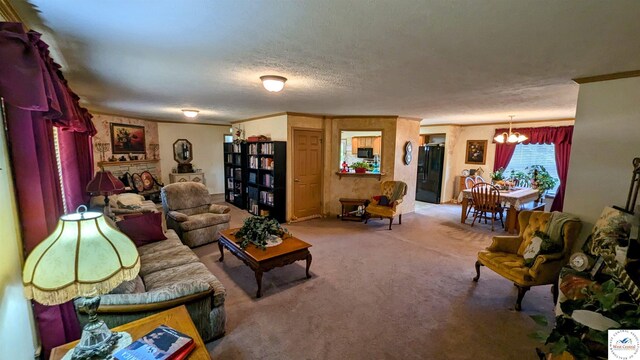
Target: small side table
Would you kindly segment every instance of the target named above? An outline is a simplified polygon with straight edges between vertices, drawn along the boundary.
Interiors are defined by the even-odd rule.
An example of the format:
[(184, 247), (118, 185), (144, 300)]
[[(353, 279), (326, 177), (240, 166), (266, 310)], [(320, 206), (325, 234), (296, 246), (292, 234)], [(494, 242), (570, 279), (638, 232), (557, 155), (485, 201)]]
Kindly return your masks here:
[(343, 198), (339, 198), (342, 208), (341, 214), (340, 216), (343, 221), (363, 221), (365, 217), (365, 212), (364, 210), (369, 203), (369, 199)]
[[(160, 325), (164, 324), (173, 328), (193, 338), (196, 345), (195, 349), (188, 356), (188, 360), (210, 360), (210, 356), (201, 337), (198, 333), (196, 328), (185, 306), (181, 306), (157, 313), (141, 319), (113, 328), (112, 331), (124, 331), (130, 333), (134, 342)], [(76, 345), (79, 341), (76, 341), (57, 347), (52, 350), (49, 360), (58, 360), (63, 358), (66, 353)]]

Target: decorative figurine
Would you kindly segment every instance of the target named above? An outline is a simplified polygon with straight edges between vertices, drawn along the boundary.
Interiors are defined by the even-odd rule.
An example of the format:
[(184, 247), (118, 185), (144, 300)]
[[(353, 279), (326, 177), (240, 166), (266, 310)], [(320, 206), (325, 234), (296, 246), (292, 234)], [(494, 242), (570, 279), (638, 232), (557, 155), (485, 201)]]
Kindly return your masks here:
[(349, 169), (349, 167), (346, 161), (343, 161), (342, 166), (341, 172), (344, 173), (348, 173)]

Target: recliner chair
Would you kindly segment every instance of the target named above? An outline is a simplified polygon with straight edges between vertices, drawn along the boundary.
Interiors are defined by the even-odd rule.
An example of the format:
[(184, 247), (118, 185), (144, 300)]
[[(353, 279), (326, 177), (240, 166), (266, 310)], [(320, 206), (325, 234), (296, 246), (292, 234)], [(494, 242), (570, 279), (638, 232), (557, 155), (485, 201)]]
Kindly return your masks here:
[(193, 182), (180, 182), (164, 186), (161, 191), (162, 202), (166, 219), (167, 227), (175, 230), (184, 244), (190, 247), (195, 247), (216, 241), (219, 236), (219, 231), (229, 228), (230, 214), (230, 208), (222, 205), (211, 204), (210, 195), (204, 184)]

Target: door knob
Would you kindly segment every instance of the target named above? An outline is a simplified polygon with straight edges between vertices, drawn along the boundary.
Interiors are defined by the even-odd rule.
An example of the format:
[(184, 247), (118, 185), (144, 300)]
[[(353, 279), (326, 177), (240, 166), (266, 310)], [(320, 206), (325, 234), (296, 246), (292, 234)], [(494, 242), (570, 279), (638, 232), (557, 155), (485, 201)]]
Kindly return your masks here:
[(298, 179), (294, 179), (294, 182), (300, 182), (300, 180)]

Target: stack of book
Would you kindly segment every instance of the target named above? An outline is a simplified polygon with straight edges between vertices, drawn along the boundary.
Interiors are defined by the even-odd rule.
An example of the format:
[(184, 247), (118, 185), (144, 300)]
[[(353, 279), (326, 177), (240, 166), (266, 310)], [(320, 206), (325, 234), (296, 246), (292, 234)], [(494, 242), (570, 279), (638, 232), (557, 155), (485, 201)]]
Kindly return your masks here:
[(132, 343), (128, 346), (116, 352), (112, 357), (116, 360), (181, 360), (187, 357), (195, 347), (195, 342), (192, 338), (166, 325), (161, 325), (141, 338)]

